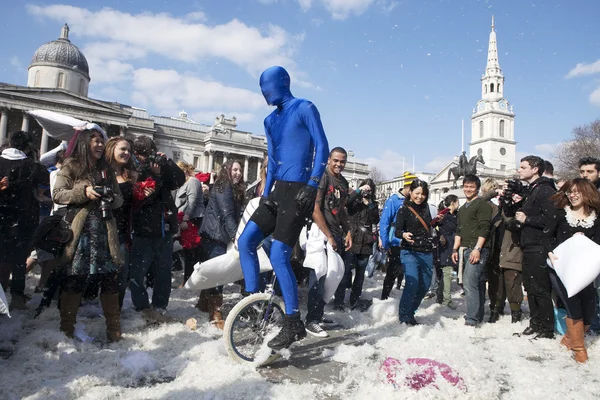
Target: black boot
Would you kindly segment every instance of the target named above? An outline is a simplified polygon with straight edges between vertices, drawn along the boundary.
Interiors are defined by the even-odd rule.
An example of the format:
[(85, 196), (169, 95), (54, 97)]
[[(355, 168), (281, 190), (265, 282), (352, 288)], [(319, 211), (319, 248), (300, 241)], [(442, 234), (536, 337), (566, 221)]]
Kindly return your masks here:
[(500, 315), (499, 311), (493, 310), (495, 311), (492, 311), (489, 318), (488, 323), (496, 323), (499, 319)]
[(511, 323), (516, 323), (521, 321), (522, 315), (522, 311), (518, 310), (520, 311), (511, 311)]
[(268, 347), (274, 350), (280, 350), (288, 347), (293, 343), (306, 337), (307, 334), (299, 313), (296, 313), (284, 316), (284, 322), (283, 327), (276, 337), (267, 343)]

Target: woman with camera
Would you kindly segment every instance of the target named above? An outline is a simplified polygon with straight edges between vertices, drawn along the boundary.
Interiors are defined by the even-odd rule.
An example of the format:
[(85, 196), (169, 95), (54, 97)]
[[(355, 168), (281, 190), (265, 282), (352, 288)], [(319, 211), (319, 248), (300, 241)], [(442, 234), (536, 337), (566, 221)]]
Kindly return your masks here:
[(123, 265), (119, 271), (118, 280), (119, 308), (122, 308), (124, 297), (128, 286), (129, 278), (129, 259), (132, 242), (131, 235), (131, 226), (133, 195), (133, 189), (138, 177), (133, 158), (133, 142), (123, 137), (113, 137), (106, 142), (105, 149), (105, 153), (104, 157), (107, 163), (112, 167), (115, 172), (116, 177), (123, 200), (122, 206), (113, 212), (117, 226), (119, 237), (121, 255), (123, 259)]
[[(352, 247), (344, 253), (345, 273), (335, 293), (334, 305), (336, 309), (343, 311), (346, 289), (351, 288), (350, 305), (351, 309), (357, 308), (364, 312), (371, 305), (371, 301), (360, 299), (368, 260), (372, 253), (374, 240), (373, 227), (379, 223), (379, 210), (378, 203), (374, 200), (376, 193), (375, 183), (370, 178), (360, 182), (359, 188), (352, 192), (347, 199), (346, 206), (348, 212), (352, 238)], [(352, 280), (352, 270), (355, 270), (354, 280)]]
[(426, 293), (431, 283), (433, 263), (433, 240), (430, 226), (432, 218), (427, 201), (429, 192), (428, 183), (416, 178), (411, 184), (409, 190), (409, 195), (397, 214), (395, 236), (401, 239), (401, 261), (405, 271), (405, 284), (399, 307), (399, 318), (401, 323), (413, 326), (418, 324), (414, 316)]
[[(548, 255), (553, 264), (558, 259), (552, 251), (559, 245), (575, 235), (584, 235), (600, 245), (600, 219), (598, 215), (600, 211), (600, 195), (594, 185), (585, 178), (577, 178), (565, 183), (557, 193), (551, 197), (556, 206), (555, 214), (547, 220), (547, 226), (543, 233), (549, 251)], [(548, 268), (552, 285), (557, 294), (564, 304), (567, 312), (566, 324), (568, 329), (561, 342), (568, 350), (572, 350), (576, 361), (580, 363), (586, 362), (588, 358), (584, 340), (585, 333), (589, 328), (595, 313), (595, 290), (593, 282), (576, 294), (570, 297), (560, 278), (554, 269)], [(586, 268), (582, 264), (579, 268)]]
[(60, 330), (69, 337), (73, 337), (77, 313), (88, 278), (93, 275), (99, 277), (101, 292), (100, 298), (106, 321), (108, 341), (117, 341), (121, 340), (120, 316), (117, 275), (122, 262), (117, 225), (111, 209), (120, 207), (123, 201), (114, 171), (104, 157), (104, 136), (99, 126), (90, 123), (85, 130), (77, 131), (67, 151), (69, 154), (57, 176), (53, 192), (53, 202), (67, 206), (66, 220), (70, 221), (73, 237), (67, 245), (59, 263), (65, 263), (67, 276), (63, 282), (60, 312)]
[(186, 175), (185, 182), (177, 191), (175, 198), (175, 205), (178, 210), (178, 218), (180, 221), (180, 229), (181, 233), (180, 240), (183, 248), (184, 262), (184, 274), (182, 287), (192, 274), (194, 270), (194, 265), (201, 260), (200, 251), (200, 239), (198, 235), (198, 229), (201, 225), (205, 209), (202, 183), (195, 177), (194, 166), (184, 161), (178, 161), (177, 164)]
[[(206, 208), (199, 234), (202, 238), (201, 247), (207, 260), (217, 257), (226, 253), (228, 245), (233, 243), (242, 214), (245, 195), (245, 184), (243, 180), (243, 171), (242, 164), (235, 159), (224, 163), (217, 177), (210, 195), (210, 199)], [(211, 289), (201, 291), (196, 307), (205, 312), (209, 312), (209, 321), (213, 322), (219, 329), (223, 329), (224, 321), (222, 317), (221, 308), (223, 300), (223, 286), (218, 286)]]
[(455, 307), (452, 302), (451, 297), (451, 287), (453, 272), (456, 266), (452, 259), (452, 252), (454, 240), (458, 225), (457, 215), (457, 211), (459, 207), (459, 200), (457, 196), (452, 194), (445, 197), (442, 203), (443, 207), (431, 224), (438, 232), (438, 239), (439, 263), (442, 273), (437, 292), (437, 302), (450, 308), (454, 309)]

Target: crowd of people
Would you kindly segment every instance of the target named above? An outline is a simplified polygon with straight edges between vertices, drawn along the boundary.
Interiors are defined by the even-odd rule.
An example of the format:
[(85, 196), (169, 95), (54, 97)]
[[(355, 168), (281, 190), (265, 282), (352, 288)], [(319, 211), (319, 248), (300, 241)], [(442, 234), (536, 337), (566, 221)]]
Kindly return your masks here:
[[(415, 316), (425, 296), (434, 297), (442, 305), (456, 310), (451, 288), (455, 275), (466, 302), (465, 325), (475, 327), (484, 323), (486, 295), (489, 300), (489, 324), (499, 321), (508, 302), (512, 323), (521, 321), (525, 289), (530, 315), (528, 328), (516, 335), (552, 339), (555, 331), (555, 308), (565, 308), (567, 331), (561, 342), (580, 363), (587, 360), (584, 337), (588, 330), (600, 332), (598, 293), (593, 283), (570, 298), (560, 277), (547, 264), (547, 258), (555, 262), (554, 248), (575, 235), (583, 234), (600, 245), (600, 159), (584, 158), (579, 163), (580, 178), (558, 181), (546, 175), (553, 170), (550, 163), (534, 155), (521, 159), (517, 179), (500, 184), (468, 174), (462, 181), (464, 203), (451, 193), (436, 207), (429, 203), (429, 184), (406, 171), (401, 192), (391, 195), (379, 211), (374, 180), (365, 179), (352, 189), (343, 175), (348, 153), (340, 146), (330, 150), (315, 106), (306, 100), (294, 98), (289, 90), (289, 74), (277, 66), (261, 75), (261, 88), (268, 103), (278, 108), (264, 121), (270, 150), (261, 170), (261, 182), (247, 191), (242, 162), (235, 160), (226, 161), (217, 173), (196, 173), (190, 164), (170, 160), (148, 136), (108, 138), (100, 127), (92, 123), (77, 129), (67, 147), (54, 155), (51, 165), (41, 165), (28, 132), (12, 132), (0, 158), (0, 284), (11, 294), (10, 309), (27, 309), (26, 274), (38, 263), (43, 271), (36, 291), (44, 291), (38, 312), (59, 297), (60, 330), (72, 339), (81, 299), (99, 297), (106, 323), (108, 341), (122, 340), (120, 315), (128, 289), (134, 309), (158, 323), (173, 321), (167, 311), (172, 288), (173, 242), (176, 237), (184, 249), (184, 282), (191, 277), (194, 265), (224, 254), (235, 239), (245, 205), (253, 197), (260, 197), (260, 204), (237, 241), (244, 278), (242, 292), (245, 296), (265, 288), (259, 272), (257, 249), (262, 242), (267, 249), (285, 305), (284, 329), (268, 343), (273, 350), (285, 349), (308, 334), (326, 338), (329, 319), (325, 318), (324, 277), (312, 269), (307, 274), (292, 266), (292, 254), (296, 254), (302, 227), (315, 224), (326, 242), (344, 261), (345, 271), (332, 301), (335, 312), (369, 309), (372, 301), (361, 297), (366, 270), (376, 251), (387, 254), (381, 299), (388, 299), (394, 287), (402, 290), (398, 308), (399, 323), (414, 326), (420, 323)], [(223, 329), (223, 285), (200, 291), (196, 307), (218, 328)], [(305, 275), (308, 294), (306, 318), (301, 320), (298, 291)], [(40, 215), (40, 205), (51, 209), (50, 215)], [(280, 115), (293, 121), (285, 125), (276, 118)], [(146, 288), (152, 287), (151, 299)]]

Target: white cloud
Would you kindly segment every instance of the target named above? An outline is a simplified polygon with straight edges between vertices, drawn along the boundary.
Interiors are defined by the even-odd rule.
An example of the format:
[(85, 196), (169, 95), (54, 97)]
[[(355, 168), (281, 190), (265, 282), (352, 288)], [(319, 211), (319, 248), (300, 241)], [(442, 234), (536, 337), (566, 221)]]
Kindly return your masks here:
[(333, 19), (345, 19), (351, 14), (359, 15), (365, 12), (374, 0), (322, 0), (326, 9), (331, 12)]
[(543, 158), (551, 156), (556, 150), (558, 146), (558, 144), (539, 144), (534, 147), (536, 154)]
[(600, 87), (599, 87), (590, 94), (589, 99), (592, 104), (596, 106), (600, 107)]
[(399, 5), (398, 1), (394, 0), (378, 0), (378, 5), (382, 10), (385, 13), (389, 13), (392, 11)]
[(590, 64), (578, 63), (566, 76), (567, 79), (570, 78), (600, 73), (600, 59), (595, 62)]
[(312, 0), (297, 0), (302, 10), (306, 12), (307, 11), (311, 8), (312, 4)]
[[(255, 77), (265, 68), (272, 65), (280, 65), (294, 70), (295, 65), (292, 56), (296, 47), (303, 39), (303, 35), (292, 36), (279, 26), (269, 25), (262, 30), (248, 26), (236, 19), (224, 24), (212, 26), (186, 19), (182, 19), (163, 13), (158, 14), (145, 12), (135, 15), (108, 8), (104, 8), (98, 11), (93, 11), (83, 8), (65, 5), (37, 6), (28, 4), (27, 9), (30, 14), (43, 18), (51, 19), (58, 22), (69, 21), (73, 34), (90, 37), (94, 39), (125, 44), (147, 54), (156, 54), (168, 59), (190, 63), (198, 62), (210, 58), (225, 59), (245, 69)], [(196, 21), (202, 14), (194, 13)]]
[(156, 70), (143, 68), (134, 71), (132, 86), (133, 90), (132, 99), (142, 105), (155, 107), (163, 115), (174, 115), (183, 109), (192, 110), (191, 114), (198, 118), (201, 114), (204, 118), (210, 110), (210, 119), (221, 113), (232, 116), (232, 109), (237, 111), (236, 117), (241, 116), (242, 120), (249, 120), (253, 118), (252, 113), (266, 106), (264, 99), (258, 94), (248, 90), (227, 86), (217, 82), (205, 81), (196, 77), (183, 75), (173, 70)]
[(206, 22), (208, 19), (205, 13), (201, 11), (194, 11), (196, 12), (191, 12), (185, 15), (185, 20), (190, 21)]
[(427, 162), (423, 168), (423, 172), (427, 172), (436, 173), (440, 172), (442, 168), (444, 168), (453, 158), (453, 156), (438, 156)]

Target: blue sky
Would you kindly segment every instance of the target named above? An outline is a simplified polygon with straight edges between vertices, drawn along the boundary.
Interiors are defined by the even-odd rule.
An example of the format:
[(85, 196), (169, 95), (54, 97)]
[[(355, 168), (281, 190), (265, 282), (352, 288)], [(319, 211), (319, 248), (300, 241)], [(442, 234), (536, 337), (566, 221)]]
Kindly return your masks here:
[(503, 0), (403, 0), (236, 0), (202, 1), (104, 0), (96, 2), (78, 1), (12, 2), (3, 6), (3, 22), (0, 33), (5, 39), (0, 67), (0, 81), (26, 85), (28, 64), (37, 46), (57, 38), (64, 21), (71, 26), (70, 40), (82, 49), (89, 62), (91, 78), (90, 96), (146, 108), (153, 114), (174, 116), (184, 108), (192, 119), (209, 125), (219, 113), (238, 117), (238, 128), (262, 135), (262, 120), (270, 111), (259, 93), (258, 77), (264, 68), (279, 63), (291, 72), (293, 94), (313, 101), (319, 109), (331, 145), (354, 150), (356, 157), (382, 169), (388, 178), (402, 173), (402, 157), (406, 157), (407, 169), (415, 155), (416, 169), (434, 172), (460, 152), (460, 120), (465, 119), (466, 137), (470, 137), (470, 113), (480, 97), (480, 80), (485, 68), (491, 17), (495, 14), (500, 64), (506, 77), (505, 96), (514, 105), (517, 154), (533, 153), (548, 156), (557, 143), (568, 139), (573, 127), (591, 122), (600, 116), (600, 2), (596, 0)]

